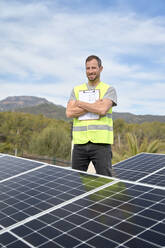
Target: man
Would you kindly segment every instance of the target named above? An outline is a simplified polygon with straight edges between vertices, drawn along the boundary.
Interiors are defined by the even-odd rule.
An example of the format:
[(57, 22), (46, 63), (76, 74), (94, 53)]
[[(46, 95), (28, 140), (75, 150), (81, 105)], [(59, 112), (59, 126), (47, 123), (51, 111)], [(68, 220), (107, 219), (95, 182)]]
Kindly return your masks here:
[(75, 87), (72, 91), (66, 110), (66, 116), (69, 118), (74, 118), (73, 123), (73, 141), (74, 145), (72, 155), (72, 168), (78, 170), (87, 171), (90, 162), (91, 160), (95, 168), (97, 174), (100, 174), (108, 176), (112, 176), (111, 170), (112, 168), (111, 163), (112, 155), (111, 148), (111, 144), (113, 144), (113, 132), (112, 109), (113, 106), (117, 105), (117, 99), (116, 92), (114, 88), (100, 81), (100, 75), (103, 69), (102, 63), (99, 57), (92, 55), (86, 59), (85, 67), (86, 65), (86, 75), (88, 79), (88, 83), (85, 83)]

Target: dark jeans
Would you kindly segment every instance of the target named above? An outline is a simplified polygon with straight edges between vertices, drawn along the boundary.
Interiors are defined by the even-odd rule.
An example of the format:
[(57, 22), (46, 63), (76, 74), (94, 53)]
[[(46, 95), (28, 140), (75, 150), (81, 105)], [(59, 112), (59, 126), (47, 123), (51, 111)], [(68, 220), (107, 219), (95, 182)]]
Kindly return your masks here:
[(102, 143), (97, 144), (89, 142), (86, 144), (75, 144), (73, 149), (72, 156), (72, 168), (75, 169), (84, 171), (88, 171), (87, 170), (90, 162), (91, 160), (95, 168), (97, 174), (105, 175), (108, 176), (112, 176), (111, 169), (112, 171), (111, 161), (112, 157), (111, 146), (110, 144), (100, 144)]

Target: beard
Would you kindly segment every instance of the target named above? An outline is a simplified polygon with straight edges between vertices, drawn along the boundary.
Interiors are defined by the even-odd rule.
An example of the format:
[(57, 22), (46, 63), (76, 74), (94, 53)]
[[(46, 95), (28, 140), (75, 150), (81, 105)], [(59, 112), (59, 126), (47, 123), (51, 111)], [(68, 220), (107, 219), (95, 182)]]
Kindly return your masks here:
[(90, 74), (92, 75), (88, 75), (87, 77), (89, 81), (94, 81), (99, 77), (95, 74)]

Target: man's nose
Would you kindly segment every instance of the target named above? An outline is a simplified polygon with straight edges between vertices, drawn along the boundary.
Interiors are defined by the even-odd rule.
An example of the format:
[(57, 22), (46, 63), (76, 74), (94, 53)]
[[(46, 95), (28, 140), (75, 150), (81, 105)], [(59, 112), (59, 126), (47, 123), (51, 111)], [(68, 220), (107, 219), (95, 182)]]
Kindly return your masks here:
[(89, 73), (92, 73), (93, 71), (93, 69), (91, 67), (89, 70)]

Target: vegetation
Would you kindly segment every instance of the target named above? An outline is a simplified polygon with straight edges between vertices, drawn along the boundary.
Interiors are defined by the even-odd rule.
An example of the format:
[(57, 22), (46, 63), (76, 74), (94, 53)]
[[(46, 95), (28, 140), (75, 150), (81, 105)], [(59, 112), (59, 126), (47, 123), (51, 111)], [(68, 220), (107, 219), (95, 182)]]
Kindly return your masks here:
[(129, 124), (125, 122), (121, 119), (117, 119), (119, 120), (115, 120), (114, 125), (115, 140), (114, 144), (112, 148), (113, 150), (113, 163), (115, 163), (127, 158), (135, 155), (142, 152), (155, 153), (165, 153), (165, 124), (160, 122), (145, 122), (141, 124)]
[[(43, 98), (32, 96), (10, 96), (0, 101), (0, 111), (2, 112), (11, 111), (27, 113), (34, 114), (42, 114), (48, 118), (52, 118), (54, 119), (68, 121), (66, 117), (65, 112), (66, 110), (64, 106), (54, 104)], [(128, 123), (138, 123), (138, 124), (146, 122), (155, 122), (153, 121), (161, 122), (165, 123), (165, 116), (155, 115), (137, 115), (129, 113), (125, 113), (115, 112), (113, 110), (113, 119), (116, 120), (121, 119)]]
[(35, 114), (39, 114), (41, 113), (45, 116), (49, 118), (55, 118), (53, 119), (63, 120), (67, 121), (68, 120), (65, 114), (65, 110), (66, 110), (63, 106), (52, 104), (54, 103), (43, 103), (45, 104), (40, 104), (36, 106), (26, 107), (18, 109), (15, 109), (16, 112), (21, 112)]
[(69, 160), (70, 158), (71, 143), (70, 132), (70, 124), (63, 121), (53, 119), (49, 119), (41, 115), (36, 115), (21, 113), (5, 112), (0, 114), (0, 152), (3, 153), (13, 154), (21, 156), (29, 154), (32, 155), (45, 155)]
[[(47, 118), (42, 115), (34, 115), (25, 113), (11, 112), (0, 112), (0, 152), (3, 153), (14, 154), (20, 156), (28, 155), (41, 156), (47, 156), (49, 157), (70, 160), (71, 146), (71, 127), (70, 123), (65, 121)], [(140, 124), (134, 123), (135, 124), (127, 123), (121, 119), (114, 120), (114, 127), (115, 141), (112, 147), (113, 153), (113, 164), (141, 152), (161, 153), (165, 153), (165, 124), (160, 122), (145, 122)]]

